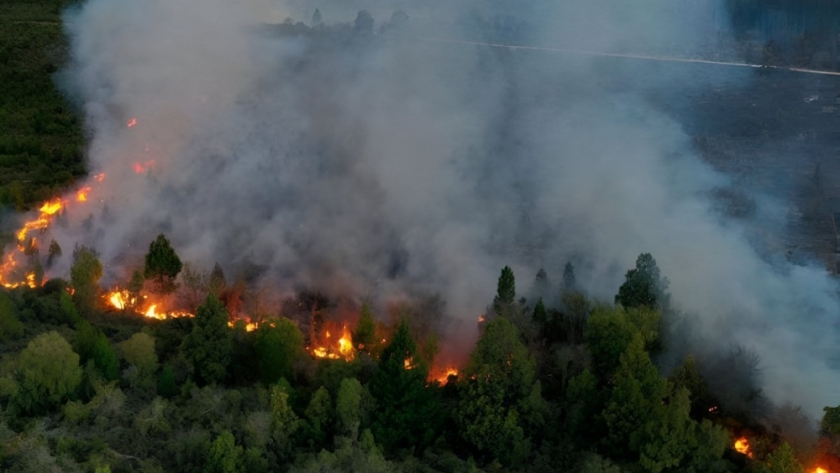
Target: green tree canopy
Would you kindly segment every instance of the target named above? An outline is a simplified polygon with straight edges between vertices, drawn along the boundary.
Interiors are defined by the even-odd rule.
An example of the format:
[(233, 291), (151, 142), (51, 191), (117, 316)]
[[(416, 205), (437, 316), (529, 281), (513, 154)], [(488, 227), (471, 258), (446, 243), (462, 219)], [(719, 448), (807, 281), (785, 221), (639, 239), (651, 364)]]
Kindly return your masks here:
[(516, 295), (515, 282), (515, 278), (512, 270), (509, 266), (505, 266), (502, 270), (497, 285), (497, 293), (494, 299), (494, 308), (497, 312), (501, 312), (501, 310), (504, 306), (508, 306), (514, 303)]
[(361, 308), (360, 316), (355, 329), (352, 334), (353, 344), (354, 348), (370, 355), (376, 352), (378, 346), (376, 334), (376, 323), (369, 305), (366, 301)]
[(211, 445), (207, 454), (207, 462), (204, 469), (204, 473), (245, 473), (243, 462), (243, 448), (236, 444), (233, 434), (230, 431), (226, 430), (221, 432)]
[(20, 337), (24, 331), (24, 327), (17, 315), (17, 310), (11, 298), (4, 292), (0, 291), (0, 341), (6, 341)]
[(38, 414), (54, 409), (74, 395), (81, 382), (82, 370), (79, 364), (79, 355), (73, 352), (71, 345), (57, 332), (51, 331), (35, 337), (20, 354), (16, 363), (16, 377), (19, 387), (13, 402), (18, 411), (24, 414)]
[(659, 269), (654, 258), (648, 253), (641, 253), (637, 259), (635, 268), (628, 271), (625, 276), (625, 282), (620, 286), (619, 291), (615, 298), (615, 302), (627, 308), (642, 306), (647, 306), (653, 308), (667, 308), (669, 304), (669, 296), (667, 292), (669, 282), (666, 278), (661, 277)]
[(119, 344), (119, 348), (128, 363), (147, 373), (152, 373), (157, 369), (158, 359), (155, 349), (155, 338), (143, 332), (138, 332), (133, 335), (127, 340)]
[(275, 321), (262, 324), (257, 331), (255, 345), (259, 361), (260, 377), (263, 383), (272, 384), (284, 377), (291, 380), (293, 373), (292, 369), (295, 361), (302, 351), (304, 343), (303, 335), (297, 326), (290, 319), (280, 318)]
[(164, 234), (159, 234), (157, 238), (150, 244), (149, 250), (145, 257), (144, 277), (154, 281), (158, 291), (164, 293), (172, 292), (175, 288), (175, 279), (182, 268), (182, 263)]
[(464, 374), (465, 384), (461, 390), (455, 416), (462, 437), (490, 459), (495, 458), (510, 466), (525, 459), (530, 452), (530, 440), (527, 436), (530, 420), (534, 420), (534, 413), (541, 409), (542, 398), (539, 393), (539, 384), (535, 383), (536, 363), (521, 339), (515, 326), (503, 316), (488, 322), (482, 335), (472, 353)]
[(402, 448), (416, 448), (421, 450), (432, 443), (439, 425), (439, 417), (432, 392), (425, 387), (428, 368), (424, 361), (418, 358), (416, 343), (411, 334), (407, 321), (402, 319), (391, 341), (384, 349), (370, 386), (371, 393), (378, 402), (378, 408), (375, 414), (372, 429), (374, 436), (384, 447), (386, 452), (392, 452)]
[(70, 270), (71, 281), (74, 291), (73, 297), (79, 307), (85, 310), (90, 310), (94, 308), (98, 294), (100, 289), (98, 284), (103, 274), (103, 267), (94, 250), (85, 246), (79, 246), (74, 250), (73, 257), (73, 263)]
[(205, 303), (198, 307), (194, 321), (193, 329), (183, 342), (181, 348), (188, 360), (192, 363), (196, 379), (200, 383), (215, 383), (224, 380), (233, 355), (233, 345), (230, 331), (227, 326), (228, 320), (228, 313), (220, 301), (212, 295), (208, 295)]

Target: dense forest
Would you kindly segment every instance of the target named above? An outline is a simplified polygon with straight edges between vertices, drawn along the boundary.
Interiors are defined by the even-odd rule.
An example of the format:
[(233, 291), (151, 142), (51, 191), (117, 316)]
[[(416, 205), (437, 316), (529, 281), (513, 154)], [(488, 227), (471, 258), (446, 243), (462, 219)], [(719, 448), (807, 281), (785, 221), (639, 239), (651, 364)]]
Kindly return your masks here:
[[(230, 308), (244, 299), (241, 283), (227, 281), (220, 266), (205, 274), (184, 267), (163, 235), (151, 243), (145, 262), (128, 285), (124, 305), (99, 289), (102, 266), (93, 250), (83, 247), (75, 249), (70, 282), (54, 278), (36, 289), (24, 286), (0, 293), (1, 360), (0, 371), (2, 465), (4, 471), (177, 471), (181, 472), (342, 471), (458, 472), (462, 471), (697, 472), (789, 472), (838, 467), (839, 408), (826, 408), (819, 445), (803, 430), (763, 420), (773, 414), (756, 381), (757, 362), (747, 351), (735, 350), (716, 366), (690, 356), (664, 377), (655, 362), (676, 341), (669, 335), (680, 316), (670, 308), (668, 283), (650, 254), (641, 254), (612, 301), (591, 300), (577, 286), (573, 265), (565, 266), (557, 283), (542, 270), (533, 283), (558, 304), (527, 300), (517, 293), (515, 276), (509, 267), (502, 268), (495, 297), (477, 322), (481, 337), (461, 367), (436, 367), (437, 342), (429, 303), (401, 303), (378, 315), (366, 303), (359, 307), (349, 334), (333, 345), (317, 348), (338, 308), (325, 294), (301, 291), (284, 314), (261, 314), (258, 325), (229, 318)], [(173, 314), (160, 320), (139, 315), (130, 303), (143, 292), (159, 295), (187, 291), (204, 299), (193, 314)], [(721, 376), (739, 374), (737, 396), (719, 387)]]
[[(775, 406), (761, 393), (760, 360), (743, 346), (713, 357), (700, 353), (672, 359), (680, 351), (683, 315), (671, 304), (668, 279), (649, 252), (640, 255), (611, 300), (597, 300), (578, 283), (573, 264), (516, 276), (508, 265), (501, 269), (493, 301), (475, 301), (487, 310), (474, 316), (478, 340), (453, 364), (441, 358), (443, 300), (434, 294), (387, 305), (339, 298), (325, 290), (302, 288), (277, 310), (267, 310), (244, 278), (226, 276), (221, 264), (206, 272), (185, 263), (163, 233), (149, 244), (144, 261), (118, 288), (103, 288), (103, 263), (94, 247), (61, 248), (54, 240), (42, 256), (32, 243), (14, 249), (39, 262), (30, 284), (9, 284), (0, 291), (0, 470), (12, 472), (466, 472), (708, 472), (813, 473), (840, 472), (840, 407), (827, 406), (818, 431), (796, 406)], [(60, 15), (68, 1), (11, 1), (0, 6), (0, 204), (9, 212), (29, 209), (54, 196), (85, 174), (80, 113), (59, 93), (57, 73), (67, 59)], [(361, 12), (353, 23), (319, 31), (325, 44), (374, 27), (371, 15)], [(735, 20), (759, 29), (764, 6), (742, 1), (730, 10)], [(45, 268), (61, 255), (72, 260), (68, 279), (43, 277)], [(270, 27), (284, 36), (310, 32), (307, 26), (290, 22)], [(151, 300), (178, 301), (178, 311), (156, 312)], [(522, 24), (500, 20), (486, 28), (517, 30)], [(790, 8), (790, 18), (809, 14), (799, 6)], [(806, 41), (807, 31), (790, 27)], [(405, 19), (395, 13), (391, 26)]]

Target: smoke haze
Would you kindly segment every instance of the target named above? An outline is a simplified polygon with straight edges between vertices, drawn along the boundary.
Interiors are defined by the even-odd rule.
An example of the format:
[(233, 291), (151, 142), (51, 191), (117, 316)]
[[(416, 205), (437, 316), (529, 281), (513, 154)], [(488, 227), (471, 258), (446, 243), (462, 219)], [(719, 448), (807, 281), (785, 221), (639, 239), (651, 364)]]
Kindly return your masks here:
[[(83, 105), (89, 134), (90, 174), (106, 173), (101, 184), (91, 179), (93, 206), (69, 207), (66, 221), (52, 232), (65, 249), (77, 243), (95, 246), (106, 265), (106, 279), (124, 280), (127, 270), (139, 265), (153, 237), (164, 231), (182, 258), (207, 269), (218, 260), (229, 274), (241, 274), (282, 292), (305, 286), (379, 300), (419, 293), (440, 293), (450, 316), (462, 321), (449, 337), (474, 337), (475, 319), (492, 299), (499, 271), (506, 263), (514, 268), (522, 294), (541, 266), (557, 281), (566, 261), (575, 262), (579, 284), (591, 295), (610, 301), (640, 252), (651, 252), (669, 281), (673, 302), (686, 316), (695, 336), (725, 352), (733, 342), (748, 346), (760, 357), (765, 391), (775, 403), (798, 403), (815, 419), (840, 390), (836, 350), (838, 302), (835, 283), (821, 267), (772, 263), (753, 248), (743, 226), (717, 212), (709, 195), (732, 182), (700, 160), (682, 123), (650, 102), (647, 91), (668, 87), (676, 95), (696, 87), (691, 69), (645, 68), (631, 61), (495, 48), (436, 40), (451, 39), (598, 50), (690, 55), (708, 49), (726, 30), (724, 15), (714, 2), (681, 2), (679, 12), (663, 1), (631, 3), (611, 1), (523, 2), (509, 8), (502, 2), (432, 2), (416, 9), (412, 2), (290, 2), (202, 0), (89, 0), (65, 15), (74, 61), (62, 77), (71, 95)], [(278, 25), (286, 16), (309, 23), (317, 5), (325, 26)], [(757, 195), (763, 213), (776, 216), (779, 204)], [(370, 11), (374, 26), (355, 13), (361, 8)]]

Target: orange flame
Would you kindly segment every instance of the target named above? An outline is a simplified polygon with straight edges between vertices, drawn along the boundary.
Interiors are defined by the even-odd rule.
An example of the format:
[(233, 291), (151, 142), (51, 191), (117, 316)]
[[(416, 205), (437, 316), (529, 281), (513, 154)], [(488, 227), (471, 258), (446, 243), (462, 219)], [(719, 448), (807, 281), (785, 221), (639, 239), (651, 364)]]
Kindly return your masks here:
[(76, 201), (79, 202), (86, 202), (88, 198), (88, 194), (92, 191), (90, 186), (86, 186), (81, 189), (78, 190), (76, 196)]
[(740, 437), (735, 441), (734, 445), (734, 449), (738, 452), (745, 455), (750, 458), (755, 458), (750, 448), (749, 441), (746, 437)]
[(818, 466), (810, 473), (829, 473), (828, 470), (825, 469)]
[(126, 307), (129, 300), (129, 296), (126, 291), (121, 291), (117, 290), (113, 291), (106, 296), (111, 305), (115, 308), (119, 310), (124, 310)]
[(435, 381), (442, 385), (448, 384), (450, 376), (458, 376), (459, 372), (457, 368), (453, 367), (449, 367), (441, 373), (436, 376), (430, 373), (430, 377), (429, 381), (431, 382)]
[(39, 210), (39, 214), (37, 218), (29, 222), (25, 222), (23, 227), (18, 231), (17, 236), (18, 242), (22, 244), (25, 240), (28, 233), (33, 230), (38, 230), (47, 228), (51, 222), (55, 214), (60, 211), (63, 205), (62, 201), (59, 198), (54, 200), (45, 202)]
[(355, 350), (352, 344), (352, 335), (348, 327), (347, 323), (344, 323), (341, 330), (341, 337), (335, 342), (331, 340), (331, 334), (329, 330), (325, 330), (324, 334), (325, 342), (311, 349), (312, 355), (318, 358), (335, 359), (333, 360), (342, 359), (349, 362), (355, 358)]
[(155, 161), (153, 160), (149, 160), (143, 163), (139, 162), (133, 163), (132, 168), (135, 173), (140, 174), (145, 173), (150, 170), (154, 167)]

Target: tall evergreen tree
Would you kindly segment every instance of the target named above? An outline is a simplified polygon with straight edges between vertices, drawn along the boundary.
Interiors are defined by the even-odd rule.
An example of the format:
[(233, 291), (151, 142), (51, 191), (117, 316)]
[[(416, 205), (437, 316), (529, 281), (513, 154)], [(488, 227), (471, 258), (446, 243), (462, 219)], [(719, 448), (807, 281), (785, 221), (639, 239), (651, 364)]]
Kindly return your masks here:
[(232, 360), (233, 352), (232, 338), (228, 326), (228, 315), (225, 308), (216, 297), (209, 294), (204, 304), (198, 307), (194, 321), (193, 329), (183, 342), (181, 348), (188, 360), (192, 363), (197, 381), (204, 384), (220, 382), (225, 379), (228, 366)]
[(494, 308), (497, 312), (501, 312), (501, 309), (514, 303), (516, 295), (515, 282), (515, 278), (512, 270), (509, 266), (505, 266), (502, 270), (497, 285), (497, 293), (494, 300)]
[(648, 253), (641, 253), (637, 259), (635, 268), (628, 271), (625, 276), (625, 282), (620, 286), (619, 291), (615, 298), (615, 302), (627, 308), (643, 306), (661, 309), (669, 307), (669, 297), (667, 290), (669, 283), (666, 278), (661, 277), (659, 269), (654, 258)]
[(144, 276), (147, 279), (151, 279), (155, 284), (155, 288), (158, 292), (165, 293), (171, 293), (175, 288), (175, 279), (182, 268), (182, 263), (164, 234), (159, 234), (155, 240), (150, 244), (149, 250), (145, 257)]
[(378, 405), (372, 427), (373, 434), (377, 441), (381, 442), (386, 452), (394, 452), (399, 449), (414, 448), (421, 450), (433, 442), (440, 427), (440, 414), (432, 391), (425, 387), (429, 367), (418, 357), (416, 344), (410, 332), (407, 322), (403, 319), (400, 323), (390, 343), (381, 353), (379, 364), (370, 385), (371, 394), (376, 398)]

